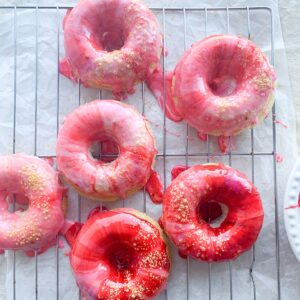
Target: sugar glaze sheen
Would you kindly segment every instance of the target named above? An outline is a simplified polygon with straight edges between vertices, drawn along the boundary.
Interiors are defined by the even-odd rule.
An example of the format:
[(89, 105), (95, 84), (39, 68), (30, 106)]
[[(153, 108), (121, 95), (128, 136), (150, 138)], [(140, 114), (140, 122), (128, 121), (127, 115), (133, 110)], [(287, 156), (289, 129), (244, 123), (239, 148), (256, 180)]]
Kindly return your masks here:
[(162, 50), (162, 36), (158, 22), (150, 9), (149, 9), (139, 0), (82, 0), (71, 10), (69, 10), (64, 19), (64, 42), (66, 54), (66, 58), (60, 62), (60, 72), (76, 82), (79, 80), (86, 86), (111, 90), (116, 97), (120, 97), (124, 94), (134, 92), (134, 87), (137, 83), (145, 80), (148, 75), (152, 73), (159, 63)]

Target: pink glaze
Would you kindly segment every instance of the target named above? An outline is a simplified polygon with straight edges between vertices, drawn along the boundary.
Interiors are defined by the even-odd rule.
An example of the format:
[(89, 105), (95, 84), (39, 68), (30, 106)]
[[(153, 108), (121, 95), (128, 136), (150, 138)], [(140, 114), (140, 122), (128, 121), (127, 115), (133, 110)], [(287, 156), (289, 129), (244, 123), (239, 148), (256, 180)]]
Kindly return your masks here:
[[(185, 53), (173, 72), (169, 73), (166, 78), (166, 116), (177, 122), (184, 119), (201, 134), (206, 134), (218, 136), (230, 136), (238, 134), (243, 130), (254, 126), (265, 118), (272, 107), (274, 99), (273, 95), (276, 76), (273, 68), (264, 53), (250, 41), (236, 36), (228, 35), (213, 35), (196, 43)], [(161, 106), (163, 102), (163, 77), (161, 69), (157, 69), (148, 79), (148, 84)]]
[(63, 249), (64, 248), (64, 244), (62, 240), (60, 239), (59, 238), (58, 245), (59, 249)]
[[(220, 164), (205, 164), (203, 165), (194, 166), (183, 172), (174, 180), (165, 192), (163, 204), (163, 214), (162, 221), (164, 230), (183, 256), (190, 256), (196, 259), (210, 262), (226, 260), (235, 258), (251, 247), (256, 240), (261, 229), (264, 215), (261, 200), (258, 192), (251, 182), (242, 174), (233, 168)], [(219, 221), (219, 225), (209, 223), (212, 219), (220, 217), (221, 209), (223, 219)]]
[(83, 225), (82, 223), (76, 222), (72, 222), (72, 225), (68, 227), (68, 229), (63, 233), (64, 235), (66, 240), (71, 247), (73, 247), (75, 240), (77, 236)]
[(96, 214), (101, 213), (101, 208), (102, 207), (98, 206), (96, 207), (89, 212), (87, 219), (88, 219)]
[(178, 122), (183, 119), (178, 112), (175, 107), (173, 101), (171, 101), (172, 97), (172, 81), (174, 76), (173, 72), (169, 72), (165, 74), (165, 83), (163, 79), (164, 77), (162, 68), (159, 65), (154, 72), (149, 73), (146, 81), (147, 85), (156, 98), (157, 101), (162, 110), (171, 121)]
[(75, 81), (79, 80), (86, 86), (112, 90), (114, 94), (119, 95), (123, 93), (132, 93), (137, 82), (144, 81), (147, 75), (152, 72), (158, 65), (162, 51), (162, 36), (160, 32), (159, 25), (154, 15), (143, 3), (138, 0), (81, 0), (73, 9), (66, 14), (64, 21), (64, 41), (66, 57), (60, 64), (60, 72), (64, 75)]
[(186, 166), (181, 166), (180, 165), (173, 167), (173, 169), (171, 171), (171, 179), (172, 181), (177, 178), (178, 175), (185, 171), (190, 167)]
[(144, 214), (131, 209), (117, 209), (95, 214), (87, 220), (79, 232), (75, 232), (76, 236), (72, 240), (70, 258), (71, 266), (77, 283), (85, 300), (100, 300), (151, 299), (160, 293), (165, 286), (168, 278), (170, 266), (170, 253), (163, 233), (158, 224)]
[(218, 144), (221, 151), (221, 152), (226, 153), (228, 153), (235, 149), (234, 140), (232, 136), (219, 136), (218, 139)]
[(276, 154), (276, 162), (278, 163), (282, 163), (284, 160), (283, 156), (277, 153)]
[(24, 211), (20, 210), (13, 213), (8, 212), (8, 204), (5, 200), (5, 197), (0, 197), (0, 249), (6, 249), (23, 250), (29, 255), (34, 255), (35, 250), (41, 253), (51, 246), (55, 244), (56, 237), (64, 222), (64, 213), (62, 203), (65, 190), (59, 183), (58, 175), (47, 162), (39, 158), (22, 154), (14, 154), (16, 155), (2, 156), (0, 159), (0, 195), (12, 195), (16, 194), (22, 197), (16, 197), (16, 203), (21, 199), (20, 204), (25, 204), (24, 199), (27, 199), (28, 209)]
[(283, 121), (279, 120), (275, 120), (274, 123), (277, 124), (281, 125), (285, 128), (287, 129), (288, 127)]
[(153, 203), (158, 204), (162, 203), (163, 199), (164, 192), (164, 188), (160, 176), (156, 171), (152, 170), (151, 174), (145, 187), (147, 192), (149, 195)]
[[(57, 147), (57, 161), (59, 171), (63, 174), (64, 178), (84, 196), (96, 199), (113, 200), (126, 197), (145, 186), (151, 173), (156, 153), (153, 137), (150, 128), (145, 120), (132, 106), (113, 100), (97, 100), (76, 108), (72, 113), (67, 116), (58, 136)], [(89, 149), (96, 142), (100, 142), (104, 140), (108, 140), (113, 142), (119, 146), (119, 157), (115, 160), (109, 163), (99, 160), (93, 158)]]
[(46, 161), (50, 166), (54, 167), (56, 161), (54, 157), (49, 157), (51, 156), (47, 157), (43, 157), (42, 159)]
[(202, 134), (198, 132), (198, 134), (197, 134), (199, 139), (202, 141), (206, 142), (208, 139), (208, 135), (206, 134)]
[(300, 192), (298, 196), (298, 200), (297, 204), (293, 205), (290, 206), (285, 208), (286, 209), (300, 208)]

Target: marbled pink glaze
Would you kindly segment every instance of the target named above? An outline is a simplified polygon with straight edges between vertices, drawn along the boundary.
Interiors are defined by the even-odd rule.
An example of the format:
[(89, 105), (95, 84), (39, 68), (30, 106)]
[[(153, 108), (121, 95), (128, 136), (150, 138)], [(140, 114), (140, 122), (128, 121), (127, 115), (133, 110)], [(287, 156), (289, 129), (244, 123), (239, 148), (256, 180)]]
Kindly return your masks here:
[[(260, 231), (262, 226), (264, 213), (260, 196), (255, 187), (242, 173), (226, 165), (213, 163), (201, 165), (193, 166), (182, 172), (172, 181), (165, 193), (163, 203), (163, 216), (161, 220), (164, 230), (178, 249), (181, 256), (190, 256), (196, 259), (212, 262), (233, 259), (250, 248), (256, 240)], [(213, 226), (203, 218), (202, 211), (202, 206), (213, 202), (228, 208), (227, 214), (224, 212), (223, 220), (219, 226)], [(207, 210), (207, 216), (215, 215), (219, 212), (215, 209), (211, 213)]]
[[(233, 35), (213, 35), (194, 44), (190, 49), (186, 51), (173, 72), (169, 73), (166, 79), (166, 116), (177, 122), (184, 119), (201, 134), (208, 134), (218, 136), (229, 136), (238, 134), (243, 130), (254, 126), (265, 118), (272, 107), (274, 99), (273, 94), (275, 86), (276, 75), (265, 54), (250, 41)], [(162, 75), (159, 69), (148, 78), (147, 84), (158, 99), (158, 103), (162, 103)]]
[[(112, 100), (96, 100), (87, 104), (80, 106), (67, 116), (61, 129), (58, 136), (57, 147), (57, 157), (58, 169), (64, 176), (81, 194), (90, 198), (110, 200), (114, 200), (126, 197), (144, 186), (150, 176), (156, 153), (153, 136), (144, 117), (137, 112), (133, 107), (127, 104)], [(94, 159), (90, 153), (90, 148), (94, 142), (104, 141), (102, 140), (110, 140), (119, 146), (119, 157), (110, 163), (106, 163), (101, 160)]]
[[(57, 234), (64, 224), (64, 214), (62, 202), (64, 193), (64, 188), (60, 185), (57, 172), (45, 161), (36, 157), (30, 156), (23, 154), (14, 154), (16, 155), (1, 156), (0, 162), (0, 248), (5, 249), (23, 250), (30, 255), (36, 251), (40, 253), (46, 250), (48, 247), (53, 245)], [(24, 198), (28, 198), (28, 209), (24, 211), (20, 210), (13, 213), (9, 213), (5, 195), (17, 194), (16, 201), (21, 200), (19, 204), (24, 204)]]
[(169, 119), (175, 122), (179, 122), (183, 119), (180, 114), (176, 109), (172, 100), (172, 88), (173, 72), (167, 72), (165, 75), (165, 83), (164, 80), (164, 76), (163, 69), (159, 65), (155, 71), (148, 74), (146, 81), (147, 85), (155, 97), (161, 109), (166, 115)]
[(170, 253), (166, 239), (162, 231), (157, 223), (146, 215), (132, 209), (124, 208), (104, 212), (100, 212), (90, 217), (80, 230), (79, 232), (75, 232), (75, 236), (74, 242), (71, 246), (70, 261), (73, 273), (77, 283), (83, 295), (85, 300), (122, 300), (137, 299), (142, 300), (152, 299), (156, 296), (165, 288), (169, 274), (171, 263)]
[(79, 79), (86, 86), (101, 88), (112, 90), (114, 94), (131, 93), (134, 91), (134, 86), (137, 82), (144, 81), (148, 73), (151, 73), (158, 65), (162, 51), (162, 36), (160, 32), (159, 25), (154, 15), (143, 3), (138, 0), (81, 0), (74, 8), (66, 14), (64, 22), (64, 42), (66, 54), (66, 59), (62, 60), (60, 67), (60, 72), (64, 75), (76, 81)]

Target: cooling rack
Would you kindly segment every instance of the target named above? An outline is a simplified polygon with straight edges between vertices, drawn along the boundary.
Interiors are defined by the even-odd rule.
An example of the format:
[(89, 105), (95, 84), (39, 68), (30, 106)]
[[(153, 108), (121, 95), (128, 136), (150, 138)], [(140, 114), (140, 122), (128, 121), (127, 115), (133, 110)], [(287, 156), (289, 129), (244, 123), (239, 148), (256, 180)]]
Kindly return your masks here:
[[(162, 163), (162, 177), (166, 188), (167, 182), (167, 159), (176, 158), (183, 160), (185, 164), (189, 165), (191, 160), (199, 158), (207, 162), (216, 159), (222, 159), (231, 165), (233, 157), (247, 157), (251, 163), (251, 179), (255, 184), (255, 158), (260, 157), (264, 159), (270, 158), (272, 162), (272, 174), (274, 185), (274, 221), (276, 266), (274, 270), (276, 279), (277, 299), (281, 299), (279, 243), (279, 235), (277, 189), (276, 146), (275, 105), (274, 105), (271, 118), (273, 123), (270, 128), (272, 136), (272, 146), (269, 151), (256, 151), (254, 144), (254, 130), (251, 130), (249, 137), (251, 143), (249, 151), (238, 151), (232, 150), (227, 155), (212, 149), (212, 139), (208, 138), (204, 151), (193, 151), (190, 147), (190, 134), (191, 130), (188, 125), (184, 128), (185, 140), (184, 153), (169, 152), (167, 145), (169, 132), (167, 128), (168, 121), (164, 113), (160, 129), (163, 143), (157, 157)], [(38, 86), (40, 81), (38, 74), (38, 60), (39, 42), (38, 21), (41, 17), (41, 13), (45, 11), (53, 12), (52, 17), (56, 17), (56, 43), (57, 53), (55, 59), (57, 63), (56, 102), (56, 131), (58, 132), (61, 121), (60, 116), (61, 90), (64, 83), (59, 75), (58, 63), (61, 58), (60, 50), (62, 46), (61, 36), (62, 32), (62, 17), (66, 10), (73, 6), (0, 6), (0, 11), (11, 12), (13, 37), (13, 60), (14, 68), (13, 83), (14, 91), (11, 100), (13, 104), (12, 114), (12, 153), (21, 151), (16, 149), (17, 129), (20, 123), (17, 119), (17, 109), (18, 69), (19, 65), (17, 43), (17, 27), (19, 12), (32, 11), (36, 21), (35, 38), (35, 59), (34, 63), (35, 73), (34, 108), (33, 154), (41, 157), (48, 156), (55, 157), (55, 153), (44, 155), (38, 152), (39, 146), (37, 137), (39, 128), (38, 114), (40, 115)], [(227, 32), (231, 33), (231, 15), (244, 13), (246, 20), (247, 38), (252, 39), (251, 22), (252, 16), (261, 13), (265, 21), (269, 22), (270, 34), (265, 38), (270, 48), (270, 61), (274, 66), (274, 22), (272, 9), (268, 7), (246, 6), (244, 7), (221, 7), (187, 8), (181, 7), (167, 8), (157, 7), (151, 9), (159, 16), (163, 33), (167, 36), (166, 21), (174, 14), (181, 15), (183, 36), (182, 42), (184, 49), (188, 48), (188, 32), (187, 19), (189, 14), (198, 13), (204, 26), (203, 31), (208, 34), (208, 23), (213, 21), (214, 13), (225, 13)], [(186, 287), (182, 294), (175, 296), (167, 289), (159, 299), (197, 299), (191, 291), (191, 267), (191, 260), (187, 259), (185, 268), (186, 282)], [(251, 259), (248, 270), (248, 276), (251, 283), (247, 292), (250, 299), (257, 300), (259, 294), (254, 273), (257, 253), (254, 245), (251, 251)], [(214, 299), (213, 288), (215, 279), (212, 270), (213, 264), (202, 264), (206, 265), (202, 269), (205, 273), (207, 283), (205, 287), (201, 287), (205, 292), (206, 297), (210, 300)], [(55, 268), (56, 284), (55, 299), (68, 300), (60, 292), (61, 279), (59, 275), (61, 271), (59, 256), (61, 251), (58, 239), (55, 248), (56, 263)], [(229, 292), (224, 299), (240, 299), (238, 294), (234, 293), (233, 269), (232, 262), (227, 262), (224, 271), (228, 277)], [(31, 277), (36, 287), (31, 299), (40, 299), (47, 300), (39, 291), (39, 256), (35, 255), (35, 270)], [(13, 273), (11, 286), (12, 290), (12, 299), (24, 299), (16, 290), (18, 269), (16, 262), (17, 253), (13, 251)], [(145, 97), (145, 87), (142, 83), (141, 88), (142, 107), (141, 112), (147, 116), (147, 107)], [(81, 220), (82, 201), (78, 196), (78, 219)], [(148, 206), (146, 200), (147, 196), (143, 190), (143, 209), (146, 213)], [(78, 105), (81, 105), (81, 86), (78, 82)], [(166, 73), (166, 58), (162, 57), (162, 62), (164, 74)], [(98, 98), (103, 98), (102, 91), (99, 91)], [(122, 204), (126, 206), (126, 199)], [(163, 45), (166, 46), (166, 38)], [(77, 296), (80, 300), (80, 292)], [(166, 83), (164, 78), (164, 89)]]

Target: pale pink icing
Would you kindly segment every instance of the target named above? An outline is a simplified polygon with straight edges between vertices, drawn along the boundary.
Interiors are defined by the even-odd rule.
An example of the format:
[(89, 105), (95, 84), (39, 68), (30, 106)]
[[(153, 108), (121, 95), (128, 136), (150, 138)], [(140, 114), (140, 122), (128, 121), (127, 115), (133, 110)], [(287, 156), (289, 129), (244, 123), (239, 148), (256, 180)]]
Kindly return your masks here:
[[(76, 108), (72, 113), (67, 116), (58, 136), (57, 147), (57, 157), (58, 169), (64, 176), (79, 192), (88, 197), (97, 199), (114, 200), (118, 198), (124, 198), (144, 186), (149, 178), (156, 153), (153, 137), (150, 129), (145, 119), (132, 106), (113, 100), (97, 100)], [(115, 160), (109, 163), (99, 160), (93, 158), (89, 150), (93, 143), (105, 140), (109, 140), (115, 142), (119, 148), (119, 157)]]
[(148, 73), (151, 73), (158, 65), (162, 51), (162, 36), (160, 32), (159, 25), (154, 15), (143, 3), (138, 0), (81, 0), (73, 9), (66, 14), (64, 21), (64, 42), (66, 54), (66, 59), (62, 60), (60, 66), (60, 72), (64, 75), (75, 81), (80, 80), (86, 86), (101, 88), (112, 90), (114, 94), (131, 93), (134, 91), (134, 86), (137, 82), (144, 81)]
[[(273, 68), (264, 53), (250, 41), (236, 36), (228, 35), (214, 35), (197, 42), (185, 53), (173, 72), (167, 74), (165, 81), (166, 89), (166, 116), (172, 120), (177, 121), (184, 119), (202, 135), (206, 134), (218, 136), (230, 136), (238, 134), (243, 130), (254, 126), (265, 118), (272, 107), (274, 99), (273, 95), (276, 76)], [(163, 74), (159, 67), (146, 82), (162, 107), (164, 107), (163, 100)]]
[[(35, 251), (42, 252), (54, 244), (56, 236), (63, 225), (64, 221), (64, 212), (62, 206), (62, 200), (65, 190), (59, 183), (57, 172), (45, 161), (36, 157), (30, 156), (23, 154), (16, 154), (14, 155), (2, 156), (0, 159), (0, 202), (1, 206), (0, 215), (0, 248), (5, 249), (23, 250), (29, 255), (33, 255)], [(13, 213), (8, 212), (8, 204), (5, 198), (6, 195), (10, 196), (17, 193), (16, 202), (22, 204), (27, 202), (23, 199), (28, 199), (28, 210), (19, 210)]]

